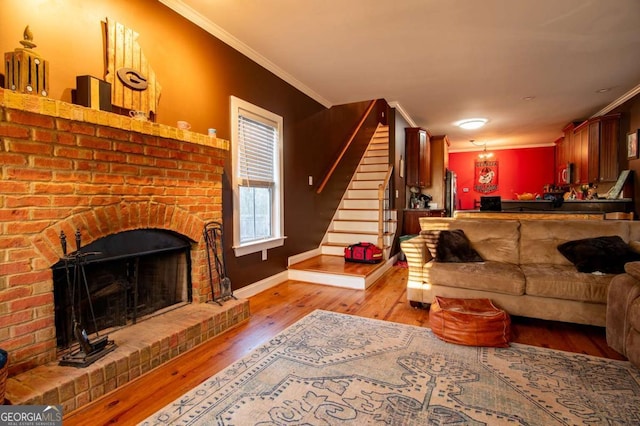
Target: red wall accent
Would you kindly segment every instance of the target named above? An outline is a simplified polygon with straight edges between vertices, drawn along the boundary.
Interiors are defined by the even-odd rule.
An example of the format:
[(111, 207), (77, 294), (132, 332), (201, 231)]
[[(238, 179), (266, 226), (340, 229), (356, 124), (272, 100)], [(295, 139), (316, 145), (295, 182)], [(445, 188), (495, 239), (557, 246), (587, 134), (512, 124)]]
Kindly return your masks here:
[[(458, 202), (457, 209), (464, 210), (474, 209), (474, 200), (480, 200), (480, 196), (487, 195), (494, 196), (498, 195), (507, 200), (516, 199), (515, 193), (529, 192), (542, 194), (544, 185), (554, 183), (554, 147), (543, 147), (539, 148), (510, 149), (493, 151), (494, 157), (498, 162), (498, 190), (487, 194), (476, 192), (474, 188), (474, 170), (478, 152), (449, 153), (449, 168), (457, 174), (457, 184)], [(468, 192), (464, 192), (464, 188), (468, 188)]]

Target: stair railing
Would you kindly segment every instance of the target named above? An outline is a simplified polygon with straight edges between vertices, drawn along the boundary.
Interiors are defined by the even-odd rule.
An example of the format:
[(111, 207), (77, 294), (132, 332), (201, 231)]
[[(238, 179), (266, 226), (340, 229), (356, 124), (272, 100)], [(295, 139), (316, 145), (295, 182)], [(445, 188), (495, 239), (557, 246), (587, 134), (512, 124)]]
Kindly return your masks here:
[(338, 156), (325, 176), (322, 180), (316, 191), (317, 195), (321, 193), (336, 169), (338, 165), (344, 156), (357, 134), (377, 102), (376, 100), (372, 100), (364, 113), (356, 127), (342, 148)]
[(385, 260), (386, 258), (386, 252), (384, 249), (384, 235), (389, 231), (390, 213), (390, 186), (389, 184), (393, 169), (393, 165), (390, 165), (384, 178), (383, 182), (378, 185), (378, 230), (377, 245), (382, 249), (385, 254)]

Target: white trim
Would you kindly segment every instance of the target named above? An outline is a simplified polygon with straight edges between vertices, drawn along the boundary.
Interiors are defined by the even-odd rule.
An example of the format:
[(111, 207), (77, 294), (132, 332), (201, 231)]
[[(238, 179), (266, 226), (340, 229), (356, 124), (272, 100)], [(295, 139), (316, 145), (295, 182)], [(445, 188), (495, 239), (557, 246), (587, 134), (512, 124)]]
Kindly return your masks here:
[(290, 74), (219, 26), (180, 0), (158, 0), (163, 4), (231, 47), (254, 61), (263, 67), (327, 108), (330, 108), (333, 104), (328, 100), (298, 80)]
[(617, 107), (639, 94), (640, 94), (640, 84), (629, 91), (608, 105), (604, 108), (593, 115), (589, 118), (595, 118), (604, 115), (608, 113)]
[(418, 127), (411, 117), (409, 115), (404, 109), (397, 101), (393, 101), (388, 103), (389, 106), (396, 109), (408, 123), (410, 127)]
[[(234, 96), (230, 96), (230, 107), (232, 158), (232, 167), (233, 221), (233, 248), (237, 257), (257, 252), (263, 251), (263, 259), (266, 259), (266, 250), (284, 245), (284, 197), (284, 192), (282, 187), (284, 183), (284, 174), (283, 139), (284, 129), (283, 118), (277, 114)], [(239, 157), (237, 150), (239, 146), (238, 123), (238, 117), (241, 110), (255, 115), (254, 119), (269, 120), (273, 122), (278, 132), (278, 145), (275, 150), (277, 153), (274, 165), (274, 202), (272, 214), (272, 238), (241, 244), (240, 239), (239, 197), (237, 172), (240, 166), (236, 163)]]
[[(551, 147), (555, 146), (555, 143), (551, 142), (549, 143), (544, 143), (525, 145), (502, 145), (494, 147), (488, 147), (487, 149), (490, 151), (495, 151), (511, 149), (523, 149), (532, 148)], [(449, 149), (449, 153), (476, 152), (480, 153), (483, 150), (481, 149), (471, 147), (469, 148)]]
[(290, 266), (292, 265), (322, 254), (321, 252), (321, 248), (320, 247), (318, 248), (294, 255), (294, 256), (289, 256), (287, 265)]
[(397, 259), (398, 255), (397, 254), (386, 260), (384, 264), (377, 269), (371, 274), (366, 277), (365, 282), (365, 288), (369, 288), (373, 284), (387, 272), (395, 263)]
[(365, 283), (365, 278), (361, 277), (336, 274), (332, 274), (319, 272), (298, 270), (291, 269), (289, 272), (289, 280), (339, 287), (359, 290), (363, 290), (366, 288)]
[(283, 272), (273, 275), (264, 279), (243, 287), (235, 291), (234, 292), (234, 296), (242, 299), (246, 299), (275, 286), (284, 282), (288, 281), (288, 271), (283, 271)]
[(234, 246), (235, 256), (237, 257), (270, 249), (282, 246), (284, 245), (284, 241), (287, 237), (278, 237), (272, 239), (260, 241), (255, 243), (246, 244), (239, 246)]
[[(362, 290), (367, 288), (375, 282), (394, 264), (397, 259), (397, 254), (389, 259), (369, 277), (366, 280), (359, 277), (352, 277), (318, 273), (310, 273), (306, 271), (287, 270), (251, 284), (234, 291), (234, 296), (241, 299), (247, 299), (259, 293), (267, 290), (289, 280), (294, 280), (332, 286)], [(314, 251), (314, 250), (297, 255), (305, 255)], [(330, 277), (333, 281), (328, 283), (326, 279)], [(317, 281), (312, 281), (308, 278), (317, 279)]]

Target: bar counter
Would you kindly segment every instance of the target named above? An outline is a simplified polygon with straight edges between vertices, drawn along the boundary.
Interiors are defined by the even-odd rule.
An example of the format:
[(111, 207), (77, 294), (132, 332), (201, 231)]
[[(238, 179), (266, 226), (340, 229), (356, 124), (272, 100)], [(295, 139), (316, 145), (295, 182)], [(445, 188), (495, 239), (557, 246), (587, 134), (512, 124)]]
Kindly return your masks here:
[(457, 218), (480, 218), (503, 219), (552, 219), (556, 220), (569, 219), (594, 220), (602, 220), (605, 212), (630, 212), (634, 211), (633, 199), (628, 198), (611, 200), (606, 199), (592, 200), (565, 200), (559, 205), (554, 206), (554, 202), (550, 200), (501, 200), (502, 211), (456, 210), (453, 216)]

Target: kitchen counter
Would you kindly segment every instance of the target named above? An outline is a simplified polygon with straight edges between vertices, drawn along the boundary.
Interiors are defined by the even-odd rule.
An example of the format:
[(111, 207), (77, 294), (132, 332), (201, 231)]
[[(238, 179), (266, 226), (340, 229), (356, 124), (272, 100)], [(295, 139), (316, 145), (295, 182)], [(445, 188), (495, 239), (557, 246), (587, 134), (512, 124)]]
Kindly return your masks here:
[(536, 219), (541, 220), (545, 219), (560, 220), (564, 219), (593, 220), (603, 220), (603, 212), (582, 212), (560, 211), (498, 211), (462, 210), (454, 211), (454, 218), (487, 219)]
[(554, 207), (553, 200), (501, 200), (502, 211), (459, 210), (454, 212), (454, 217), (459, 218), (527, 219), (568, 219), (601, 220), (605, 212), (634, 212), (634, 204), (632, 199), (620, 199), (610, 200), (605, 199), (601, 200), (564, 200), (561, 205)]
[(563, 200), (561, 205), (554, 207), (554, 202), (550, 200), (502, 200), (502, 211), (519, 212), (533, 212), (537, 211), (548, 212), (558, 211), (567, 212), (597, 212), (601, 214), (605, 212), (629, 212), (634, 211), (634, 206), (633, 199), (627, 198), (625, 199), (612, 199), (584, 200)]

